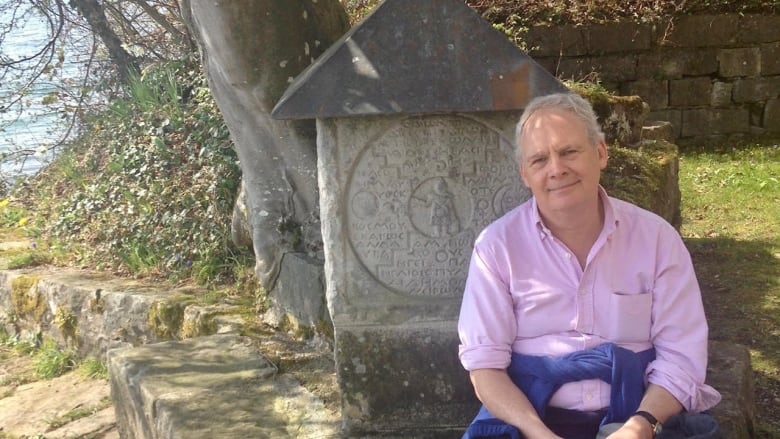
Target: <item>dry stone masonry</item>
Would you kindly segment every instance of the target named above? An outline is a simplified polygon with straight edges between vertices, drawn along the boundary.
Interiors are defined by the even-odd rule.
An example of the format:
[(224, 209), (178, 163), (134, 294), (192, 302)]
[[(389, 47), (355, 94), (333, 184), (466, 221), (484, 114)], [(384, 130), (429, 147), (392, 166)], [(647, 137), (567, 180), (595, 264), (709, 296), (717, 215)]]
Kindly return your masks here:
[(529, 54), (549, 71), (562, 78), (582, 79), (595, 72), (605, 86), (624, 95), (638, 95), (651, 106), (650, 120), (671, 121), (676, 142), (719, 141), (761, 134), (780, 133), (780, 15), (727, 14), (723, 15), (695, 15), (647, 23), (616, 23), (581, 26), (536, 27), (531, 29), (526, 38)]

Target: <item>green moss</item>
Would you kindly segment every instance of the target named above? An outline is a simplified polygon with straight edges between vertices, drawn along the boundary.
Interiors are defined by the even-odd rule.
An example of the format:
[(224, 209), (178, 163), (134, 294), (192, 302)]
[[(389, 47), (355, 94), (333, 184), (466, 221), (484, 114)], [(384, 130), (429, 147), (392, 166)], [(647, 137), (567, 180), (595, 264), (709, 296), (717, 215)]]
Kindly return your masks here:
[(184, 320), (181, 327), (181, 338), (189, 338), (216, 333), (216, 324), (213, 319), (219, 314), (201, 314), (197, 318)]
[(328, 320), (321, 319), (316, 324), (316, 331), (325, 337), (330, 340), (334, 340), (335, 334), (334, 336), (334, 331), (333, 324)]
[(46, 302), (41, 293), (37, 291), (37, 284), (40, 278), (39, 276), (20, 276), (12, 280), (12, 292), (11, 296), (14, 314), (21, 317), (28, 317), (37, 322), (40, 322), (47, 310)]
[(78, 320), (76, 316), (70, 308), (61, 306), (55, 310), (54, 317), (54, 322), (62, 334), (66, 342), (75, 345), (77, 341), (78, 329)]
[(105, 300), (101, 297), (93, 297), (88, 301), (89, 310), (93, 313), (98, 314), (102, 314), (105, 309)]
[(679, 227), (679, 190), (677, 184), (677, 166), (678, 154), (676, 146), (667, 142), (659, 141), (646, 142), (638, 149), (630, 149), (615, 145), (609, 147), (609, 162), (601, 177), (601, 182), (610, 195), (636, 204), (661, 216), (674, 225)]
[(148, 324), (151, 330), (160, 337), (168, 339), (178, 337), (181, 333), (185, 308), (187, 303), (183, 301), (167, 300), (163, 301), (156, 301), (149, 307)]

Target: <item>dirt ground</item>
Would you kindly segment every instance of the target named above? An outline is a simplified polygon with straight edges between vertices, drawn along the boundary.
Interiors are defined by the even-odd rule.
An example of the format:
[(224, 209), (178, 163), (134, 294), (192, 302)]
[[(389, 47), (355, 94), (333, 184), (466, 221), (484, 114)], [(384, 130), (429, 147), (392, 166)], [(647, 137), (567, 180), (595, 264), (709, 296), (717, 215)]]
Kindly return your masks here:
[(73, 438), (118, 439), (114, 410), (110, 400), (109, 384), (107, 380), (93, 379), (85, 379), (75, 372), (71, 372), (51, 380), (36, 380), (32, 357), (14, 352), (4, 345), (0, 350), (0, 438), (6, 439), (17, 438), (58, 439)]

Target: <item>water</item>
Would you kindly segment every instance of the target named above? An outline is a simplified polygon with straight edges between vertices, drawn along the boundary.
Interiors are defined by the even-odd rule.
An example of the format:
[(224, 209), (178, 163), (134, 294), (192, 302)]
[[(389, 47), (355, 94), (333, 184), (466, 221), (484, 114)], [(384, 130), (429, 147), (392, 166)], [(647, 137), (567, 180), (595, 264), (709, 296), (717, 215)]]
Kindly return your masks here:
[[(60, 81), (64, 78), (73, 77), (79, 70), (73, 65), (66, 65), (61, 75), (53, 79), (42, 78), (37, 81), (24, 98), (21, 106), (13, 106), (4, 112), (0, 112), (0, 153), (8, 153), (22, 149), (27, 152), (23, 160), (4, 160), (0, 169), (2, 176), (28, 175), (36, 172), (52, 155), (46, 151), (64, 135), (65, 131), (63, 115), (52, 107), (43, 103), (44, 98), (51, 93), (59, 90)], [(7, 34), (1, 43), (0, 51), (7, 57), (14, 60), (30, 56), (40, 51), (49, 39), (48, 24), (41, 17), (29, 16), (15, 21), (21, 25)], [(15, 78), (8, 75), (0, 83), (0, 106), (7, 106), (15, 89), (23, 82), (24, 78)], [(0, 23), (5, 27), (11, 20), (10, 13), (0, 10)]]

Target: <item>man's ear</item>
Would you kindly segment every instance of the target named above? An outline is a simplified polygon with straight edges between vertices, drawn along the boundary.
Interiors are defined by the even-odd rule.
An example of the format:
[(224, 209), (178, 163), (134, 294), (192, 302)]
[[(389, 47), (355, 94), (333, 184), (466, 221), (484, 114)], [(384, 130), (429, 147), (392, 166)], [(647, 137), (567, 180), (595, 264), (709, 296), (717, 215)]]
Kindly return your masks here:
[(599, 161), (601, 170), (605, 169), (608, 161), (608, 148), (605, 142), (602, 139), (597, 147)]

